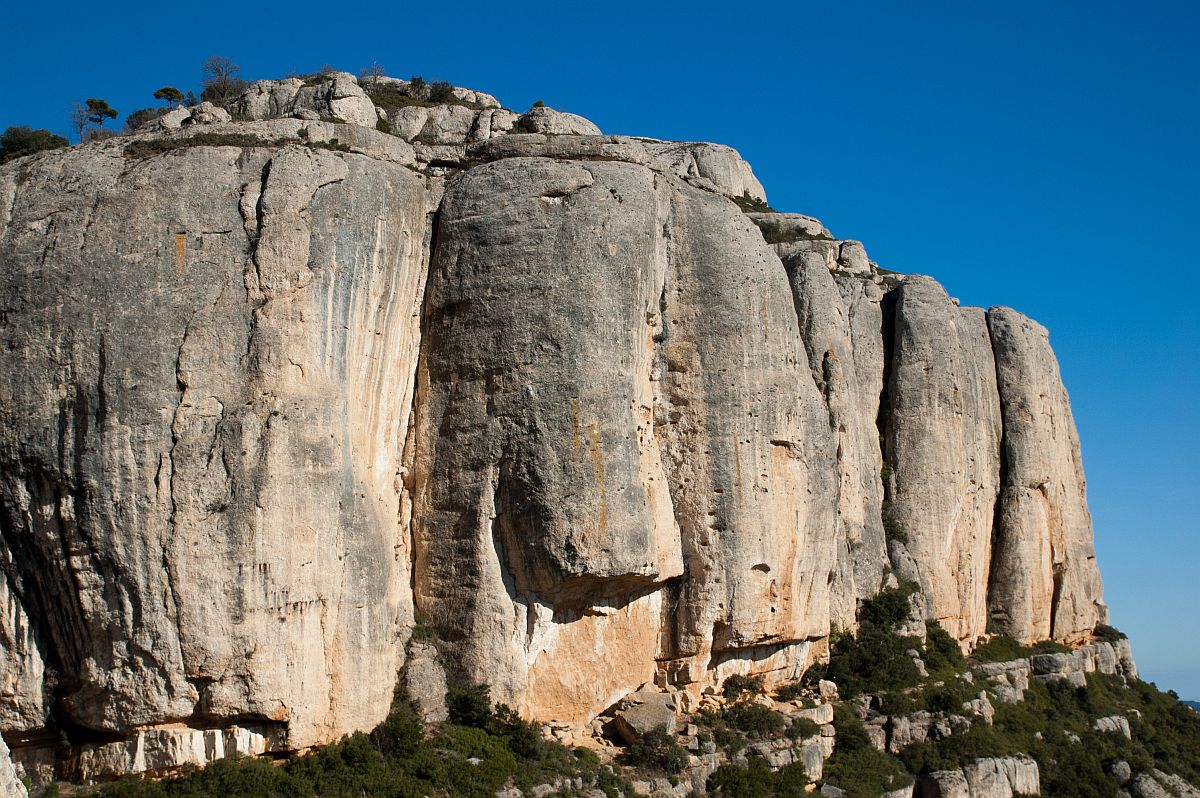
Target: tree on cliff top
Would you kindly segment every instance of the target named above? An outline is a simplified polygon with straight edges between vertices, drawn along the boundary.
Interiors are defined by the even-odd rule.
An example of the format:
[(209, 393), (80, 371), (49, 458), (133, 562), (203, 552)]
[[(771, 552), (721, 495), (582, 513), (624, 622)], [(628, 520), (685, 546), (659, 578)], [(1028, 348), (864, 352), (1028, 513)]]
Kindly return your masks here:
[(10, 126), (0, 136), (0, 165), (19, 157), (50, 149), (55, 149), (69, 146), (69, 142), (63, 137), (44, 129), (34, 130), (27, 126)]
[(184, 99), (184, 95), (178, 88), (171, 86), (164, 86), (155, 92), (153, 96), (156, 99), (166, 101), (169, 109), (173, 109), (176, 104), (182, 103)]
[(201, 100), (222, 104), (231, 100), (243, 91), (246, 85), (245, 81), (240, 78), (240, 66), (230, 59), (219, 55), (212, 55), (202, 63), (203, 77), (201, 83), (204, 88), (201, 94)]

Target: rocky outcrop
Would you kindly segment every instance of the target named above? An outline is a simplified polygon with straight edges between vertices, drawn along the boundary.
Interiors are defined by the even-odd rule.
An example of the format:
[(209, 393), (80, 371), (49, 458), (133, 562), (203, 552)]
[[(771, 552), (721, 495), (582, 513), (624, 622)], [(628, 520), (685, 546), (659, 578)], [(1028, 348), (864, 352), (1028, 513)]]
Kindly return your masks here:
[[(352, 75), (255, 83), (232, 107), (241, 122), (200, 107), (150, 132), (17, 160), (0, 170), (0, 600), (0, 723), (25, 771), (84, 778), (171, 767), (227, 754), (296, 749), (374, 725), (386, 711), (418, 608), (442, 639), (438, 654), (416, 641), (407, 677), (429, 718), (440, 717), (441, 668), (491, 685), (494, 696), (568, 736), (638, 690), (671, 694), (672, 709), (691, 710), (729, 674), (763, 674), (769, 683), (795, 677), (827, 651), (830, 627), (854, 628), (858, 606), (895, 573), (919, 583), (918, 608), (969, 647), (995, 622), (1017, 638), (1086, 642), (1104, 616), (1073, 420), (1044, 330), (1009, 309), (960, 308), (931, 278), (888, 274), (810, 216), (743, 213), (732, 199), (766, 199), (749, 166), (729, 147), (601, 135), (589, 122), (543, 108), (519, 118), (484, 94), (432, 106), (404, 81), (384, 117)], [(1063, 666), (1133, 673), (1129, 650), (1098, 643)], [(1003, 676), (1010, 694), (1057, 672), (1039, 661)], [(83, 742), (57, 751), (58, 731)]]
[(9, 749), (1, 736), (0, 739), (0, 798), (27, 798), (28, 794), (26, 787), (17, 776), (9, 756)]
[(989, 315), (1003, 415), (1005, 474), (1000, 498), (995, 560), (992, 572), (992, 615), (1006, 632), (1023, 641), (1056, 638), (1074, 643), (1086, 639), (1097, 624), (1107, 621), (1107, 610), (1102, 601), (1078, 437), (1065, 390), (1044, 328), (1009, 308), (994, 308)]
[(583, 117), (542, 106), (535, 106), (519, 118), (516, 125), (521, 132), (551, 135), (601, 135), (600, 129), (593, 123)]
[(891, 476), (885, 522), (893, 527), (892, 545), (905, 551), (894, 559), (900, 576), (920, 584), (927, 614), (959, 639), (975, 639), (987, 630), (987, 582), (994, 508), (999, 485), (1001, 422), (995, 367), (983, 310), (959, 308), (931, 278), (916, 276), (905, 279), (895, 293), (893, 346), (887, 393), (888, 399), (886, 445)]
[(658, 166), (668, 172), (706, 189), (716, 191), (732, 198), (748, 197), (766, 200), (766, 193), (747, 162), (732, 148), (718, 144), (689, 142), (666, 142), (640, 138)]
[(919, 780), (915, 794), (921, 798), (1012, 798), (1016, 796), (1032, 796), (1041, 794), (1039, 769), (1035, 761), (1029, 757), (980, 758), (960, 769), (935, 772), (922, 776)]
[(315, 118), (339, 120), (350, 124), (371, 127), (375, 126), (378, 116), (374, 102), (367, 95), (353, 75), (342, 72), (331, 72), (314, 81), (291, 78), (275, 81), (255, 81), (230, 107), (231, 111), (240, 118), (258, 120), (296, 115), (315, 114)]
[(6, 731), (33, 731), (44, 725), (52, 696), (60, 724), (107, 734), (179, 722), (200, 730), (221, 730), (232, 718), (281, 732), (288, 748), (310, 745), (380, 721), (388, 705), (410, 608), (403, 455), (419, 336), (419, 304), (426, 272), (429, 200), (424, 181), (406, 168), (362, 156), (292, 145), (279, 148), (198, 147), (134, 163), (112, 144), (73, 150), (2, 173), (7, 204), (0, 244), (4, 265), (3, 383), (0, 387), (0, 547), (7, 608), (2, 651), (14, 667), (3, 702)]
[(855, 628), (858, 602), (874, 595), (881, 585), (883, 572), (888, 562), (881, 511), (883, 495), (881, 478), (882, 458), (877, 424), (884, 373), (884, 349), (881, 335), (883, 290), (873, 282), (836, 279), (820, 251), (798, 251), (785, 259), (811, 376), (824, 403), (828, 427), (835, 440), (837, 511), (835, 521), (836, 566), (832, 594), (831, 621), (843, 629)]

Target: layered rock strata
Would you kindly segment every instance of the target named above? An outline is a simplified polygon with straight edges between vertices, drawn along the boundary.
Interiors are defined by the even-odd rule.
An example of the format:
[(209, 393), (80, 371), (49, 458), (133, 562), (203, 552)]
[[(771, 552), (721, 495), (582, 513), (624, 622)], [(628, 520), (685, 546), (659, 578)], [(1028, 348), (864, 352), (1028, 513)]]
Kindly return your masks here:
[(247, 122), (206, 111), (156, 131), (17, 160), (0, 168), (0, 367), (0, 661), (0, 723), (20, 768), (75, 776), (177, 766), (205, 751), (296, 749), (374, 725), (385, 715), (417, 607), (443, 638), (454, 674), (483, 682), (527, 715), (581, 725), (646, 684), (676, 691), (680, 708), (733, 672), (791, 679), (824, 653), (831, 627), (854, 628), (857, 607), (895, 573), (920, 585), (920, 608), (968, 647), (994, 628), (1023, 640), (1086, 641), (1104, 616), (1073, 418), (1044, 330), (1012, 310), (959, 308), (931, 278), (880, 271), (857, 241), (836, 241), (818, 221), (795, 214), (744, 214), (732, 199), (765, 199), (751, 168), (729, 147), (597, 135), (585, 120), (545, 109), (516, 116), (479, 93), (403, 115), (375, 106), (354, 77), (337, 72), (314, 86), (288, 81), (254, 85), (232, 106)]

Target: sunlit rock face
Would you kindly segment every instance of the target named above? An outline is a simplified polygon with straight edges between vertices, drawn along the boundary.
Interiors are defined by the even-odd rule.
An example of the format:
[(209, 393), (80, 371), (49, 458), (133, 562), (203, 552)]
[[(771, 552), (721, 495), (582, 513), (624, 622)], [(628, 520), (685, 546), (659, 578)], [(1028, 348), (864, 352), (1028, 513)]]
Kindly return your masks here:
[[(762, 185), (729, 147), (597, 135), (577, 116), (505, 112), (485, 94), (395, 117), (414, 141), (376, 130), (365, 90), (339, 73), (311, 91), (287, 81), (253, 86), (237, 101), (253, 122), (191, 114), (189, 124), (16, 160), (0, 168), (0, 604), (0, 718), (18, 773), (88, 779), (323, 743), (383, 719), (418, 609), (444, 641), (445, 665), (535, 718), (582, 723), (644, 685), (679, 691), (681, 706), (733, 672), (792, 679), (825, 652), (831, 627), (854, 629), (857, 608), (894, 574), (919, 584), (919, 608), (967, 646), (996, 628), (1023, 640), (1087, 641), (1104, 615), (1074, 423), (1045, 330), (1010, 309), (960, 308), (932, 278), (880, 271), (858, 241), (839, 241), (810, 216), (761, 212)], [(59, 752), (60, 730), (86, 742)]]

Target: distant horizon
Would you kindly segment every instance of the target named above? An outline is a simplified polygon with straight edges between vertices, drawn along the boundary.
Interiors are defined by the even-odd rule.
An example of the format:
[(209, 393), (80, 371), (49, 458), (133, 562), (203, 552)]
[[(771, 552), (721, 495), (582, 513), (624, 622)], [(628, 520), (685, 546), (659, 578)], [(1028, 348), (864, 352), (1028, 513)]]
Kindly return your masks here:
[(102, 97), (122, 113), (157, 105), (152, 93), (165, 84), (199, 93), (200, 63), (214, 53), (232, 58), (248, 80), (319, 71), (324, 63), (352, 73), (379, 62), (395, 77), (422, 75), (493, 94), (520, 112), (537, 100), (594, 121), (604, 132), (729, 144), (751, 163), (774, 208), (816, 216), (840, 238), (864, 240), (869, 256), (890, 270), (932, 275), (966, 305), (1013, 307), (1048, 326), (1080, 431), (1099, 563), (1113, 624), (1128, 634), (1143, 678), (1188, 700), (1200, 700), (1200, 642), (1181, 618), (1200, 598), (1193, 573), (1200, 558), (1195, 453), (1200, 447), (1195, 398), (1200, 392), (1200, 315), (1190, 291), (1174, 284), (1200, 270), (1197, 246), (1200, 120), (1200, 7), (1163, 1), (1135, 10), (1115, 3), (1006, 6), (1002, 13), (956, 6), (894, 8), (880, 1), (829, 7), (787, 7), (748, 17), (704, 13), (694, 4), (609, 6), (603, 15), (558, 5), (425, 7), (357, 6), (342, 38), (330, 40), (327, 8), (267, 3), (229, 17), (128, 4), (20, 7), (9, 13), (11, 45), (0, 57), (8, 79), (0, 94), (0, 130), (14, 124), (65, 132), (69, 103)]

